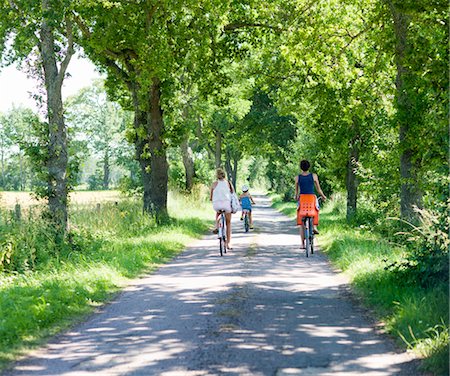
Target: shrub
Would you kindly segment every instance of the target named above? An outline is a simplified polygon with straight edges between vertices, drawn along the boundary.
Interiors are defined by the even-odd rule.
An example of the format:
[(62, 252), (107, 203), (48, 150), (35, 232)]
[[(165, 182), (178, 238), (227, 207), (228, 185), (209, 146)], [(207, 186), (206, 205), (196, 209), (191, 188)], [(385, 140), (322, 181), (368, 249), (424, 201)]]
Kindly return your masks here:
[(408, 283), (417, 283), (424, 287), (428, 287), (437, 284), (444, 283), (448, 285), (449, 277), (449, 265), (448, 261), (449, 245), (449, 218), (445, 207), (439, 210), (415, 209), (419, 217), (419, 225), (408, 224), (413, 230), (398, 233), (398, 235), (404, 237), (407, 243), (407, 251), (402, 260), (387, 265), (386, 269), (391, 271), (397, 276), (398, 280)]
[(72, 252), (80, 252), (87, 249), (92, 248), (97, 241), (90, 235), (86, 232), (78, 229), (72, 229), (66, 233), (63, 239), (60, 239), (54, 227), (48, 222), (42, 219), (29, 218), (18, 221), (11, 220), (0, 224), (0, 272), (23, 272), (31, 270), (35, 270), (44, 265), (59, 259), (69, 257)]
[(94, 175), (90, 175), (87, 180), (89, 190), (100, 190), (104, 189), (103, 184), (103, 178), (98, 174), (92, 174)]

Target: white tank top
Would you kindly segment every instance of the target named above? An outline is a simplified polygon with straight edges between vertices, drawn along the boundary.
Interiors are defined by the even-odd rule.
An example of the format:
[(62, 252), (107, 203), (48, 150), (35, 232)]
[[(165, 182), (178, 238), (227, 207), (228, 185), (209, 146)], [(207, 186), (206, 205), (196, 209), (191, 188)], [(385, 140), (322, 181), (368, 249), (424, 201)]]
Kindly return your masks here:
[(231, 199), (230, 187), (228, 182), (224, 180), (218, 180), (218, 185), (214, 188), (213, 193), (213, 197), (212, 201), (214, 202), (221, 201), (230, 201)]

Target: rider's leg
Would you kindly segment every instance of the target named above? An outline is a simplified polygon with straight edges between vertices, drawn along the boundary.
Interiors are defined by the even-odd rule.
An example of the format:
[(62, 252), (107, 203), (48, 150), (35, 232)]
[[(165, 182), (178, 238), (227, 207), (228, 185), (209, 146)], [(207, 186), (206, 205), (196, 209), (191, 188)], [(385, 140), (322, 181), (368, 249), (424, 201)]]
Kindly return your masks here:
[(253, 225), (252, 212), (253, 211), (249, 210), (248, 215), (249, 215), (249, 219), (250, 227), (253, 228)]
[(219, 214), (220, 216), (219, 212), (216, 212), (215, 221), (215, 228), (213, 229), (213, 233), (216, 233), (214, 234), (218, 233), (218, 229), (219, 227), (218, 223), (219, 219)]
[(299, 228), (301, 240), (301, 248), (305, 248), (304, 230), (304, 226), (303, 225), (299, 225)]
[(230, 249), (231, 249), (231, 213), (225, 213), (226, 222), (227, 232), (227, 248)]
[(315, 224), (317, 220), (317, 224), (318, 223), (318, 219), (319, 211), (317, 211), (317, 216), (318, 217), (314, 218), (313, 230), (314, 234), (319, 234), (318, 227), (317, 229), (318, 225), (316, 224)]

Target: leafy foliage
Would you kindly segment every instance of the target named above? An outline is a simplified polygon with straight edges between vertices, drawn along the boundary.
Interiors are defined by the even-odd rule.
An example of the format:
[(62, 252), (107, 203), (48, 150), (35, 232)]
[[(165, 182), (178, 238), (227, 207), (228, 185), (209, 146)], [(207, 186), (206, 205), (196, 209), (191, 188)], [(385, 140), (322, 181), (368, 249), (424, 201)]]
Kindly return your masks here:
[(449, 277), (449, 261), (448, 263), (450, 241), (449, 236), (450, 223), (449, 210), (449, 206), (443, 206), (438, 210), (416, 209), (419, 215), (420, 223), (418, 226), (410, 224), (413, 229), (409, 232), (401, 234), (407, 242), (408, 251), (403, 260), (392, 263), (386, 266), (386, 269), (392, 272), (397, 278), (399, 283), (406, 284), (418, 284), (424, 287), (428, 287), (437, 284), (444, 283), (448, 285)]

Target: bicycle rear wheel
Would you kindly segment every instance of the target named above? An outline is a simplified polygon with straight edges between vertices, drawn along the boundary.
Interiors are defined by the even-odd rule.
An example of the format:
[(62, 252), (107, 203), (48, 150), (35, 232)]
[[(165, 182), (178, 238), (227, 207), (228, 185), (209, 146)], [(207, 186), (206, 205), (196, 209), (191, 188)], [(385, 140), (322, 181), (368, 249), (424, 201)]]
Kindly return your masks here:
[(227, 252), (226, 251), (226, 245), (224, 240), (223, 237), (220, 237), (219, 239), (220, 255), (221, 256), (223, 256), (223, 253)]
[(226, 220), (225, 215), (223, 212), (221, 216), (222, 226), (222, 232), (221, 241), (223, 253), (227, 253), (227, 236), (226, 238), (227, 233)]
[(248, 232), (249, 230), (249, 225), (248, 214), (245, 214), (244, 217), (244, 226), (245, 232)]
[(307, 218), (304, 222), (304, 231), (305, 247), (305, 251), (306, 257), (309, 257), (309, 255), (311, 252), (311, 241), (310, 234), (311, 230), (309, 227), (309, 218)]
[(309, 218), (310, 224), (309, 229), (310, 227), (310, 253), (313, 254), (314, 252), (314, 231), (313, 222), (313, 218)]

